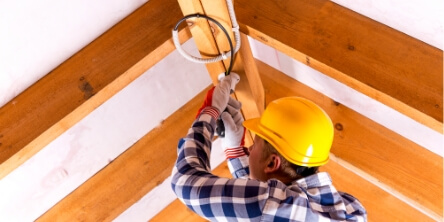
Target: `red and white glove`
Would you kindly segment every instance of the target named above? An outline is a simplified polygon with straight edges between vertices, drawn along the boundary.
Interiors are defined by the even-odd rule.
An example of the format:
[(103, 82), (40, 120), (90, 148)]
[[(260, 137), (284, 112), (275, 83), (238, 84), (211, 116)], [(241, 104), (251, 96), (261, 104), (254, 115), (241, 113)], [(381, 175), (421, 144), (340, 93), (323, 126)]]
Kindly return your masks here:
[(245, 129), (242, 124), (244, 119), (240, 111), (241, 107), (241, 103), (238, 101), (230, 97), (228, 102), (227, 111), (221, 114), (221, 118), (224, 124), (225, 130), (225, 137), (223, 138), (222, 145), (224, 149), (225, 155), (227, 159), (236, 158), (246, 155), (244, 145)]
[(203, 111), (217, 119), (220, 113), (224, 111), (226, 108), (230, 97), (230, 93), (234, 91), (236, 85), (240, 79), (239, 75), (235, 73), (231, 73), (230, 75), (223, 77), (219, 84), (208, 91), (206, 97), (202, 106), (199, 110), (196, 117), (197, 118), (200, 114)]

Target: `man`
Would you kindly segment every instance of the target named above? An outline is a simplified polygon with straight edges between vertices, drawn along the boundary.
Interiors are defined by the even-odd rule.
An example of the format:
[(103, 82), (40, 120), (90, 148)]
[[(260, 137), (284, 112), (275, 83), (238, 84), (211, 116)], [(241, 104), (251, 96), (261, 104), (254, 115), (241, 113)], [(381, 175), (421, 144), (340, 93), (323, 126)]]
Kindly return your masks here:
[[(208, 92), (204, 103), (186, 137), (179, 141), (178, 158), (172, 176), (172, 187), (179, 199), (200, 216), (212, 221), (366, 221), (366, 211), (356, 198), (348, 194), (336, 191), (327, 172), (318, 173), (318, 167), (326, 163), (333, 138), (333, 129), (332, 122), (324, 111), (312, 102), (298, 97), (283, 98), (270, 103), (260, 118), (244, 121), (240, 112), (241, 104), (230, 97), (230, 92), (239, 80), (239, 76), (233, 73), (223, 79), (220, 84)], [(209, 159), (211, 144), (216, 126), (216, 120), (220, 116), (225, 126), (225, 137), (223, 141), (224, 150), (233, 179), (223, 178), (211, 174)], [(243, 146), (245, 130), (242, 124), (255, 134), (254, 143), (247, 151)]]

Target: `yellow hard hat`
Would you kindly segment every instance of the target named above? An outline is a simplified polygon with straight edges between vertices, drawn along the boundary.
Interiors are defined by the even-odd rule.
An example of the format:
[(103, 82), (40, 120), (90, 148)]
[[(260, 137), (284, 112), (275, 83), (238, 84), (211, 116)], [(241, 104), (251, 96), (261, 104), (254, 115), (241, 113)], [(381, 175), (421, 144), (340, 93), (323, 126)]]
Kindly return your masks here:
[(314, 103), (306, 99), (299, 97), (285, 97), (271, 102), (267, 107), (260, 118), (246, 120), (243, 125), (254, 133), (267, 141), (285, 158), (289, 161), (297, 165), (310, 167), (323, 165), (327, 163), (329, 158), (329, 152), (333, 141), (334, 133), (333, 125), (331, 120), (324, 110)]

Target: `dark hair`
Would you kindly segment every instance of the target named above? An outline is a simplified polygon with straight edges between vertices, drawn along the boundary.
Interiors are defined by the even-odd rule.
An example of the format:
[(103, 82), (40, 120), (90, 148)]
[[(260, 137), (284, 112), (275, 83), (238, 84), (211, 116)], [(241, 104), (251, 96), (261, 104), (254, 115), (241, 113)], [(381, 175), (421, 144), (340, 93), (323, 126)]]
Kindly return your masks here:
[(319, 168), (320, 167), (309, 167), (297, 165), (290, 162), (281, 155), (268, 141), (264, 140), (263, 158), (267, 157), (271, 154), (275, 154), (279, 156), (281, 160), (281, 164), (280, 168), (283, 173), (288, 177), (294, 180), (309, 176), (314, 174), (318, 172)]

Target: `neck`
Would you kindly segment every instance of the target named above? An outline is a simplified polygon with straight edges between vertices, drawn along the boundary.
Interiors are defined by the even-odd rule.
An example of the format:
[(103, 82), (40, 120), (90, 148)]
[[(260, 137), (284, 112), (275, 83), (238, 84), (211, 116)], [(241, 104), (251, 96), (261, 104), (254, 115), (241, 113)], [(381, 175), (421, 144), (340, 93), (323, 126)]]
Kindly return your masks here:
[(287, 185), (289, 185), (294, 182), (293, 181), (303, 178), (299, 175), (295, 178), (291, 178), (285, 175), (283, 175), (280, 173), (275, 173), (268, 175), (267, 181), (269, 179), (276, 179), (282, 182)]

